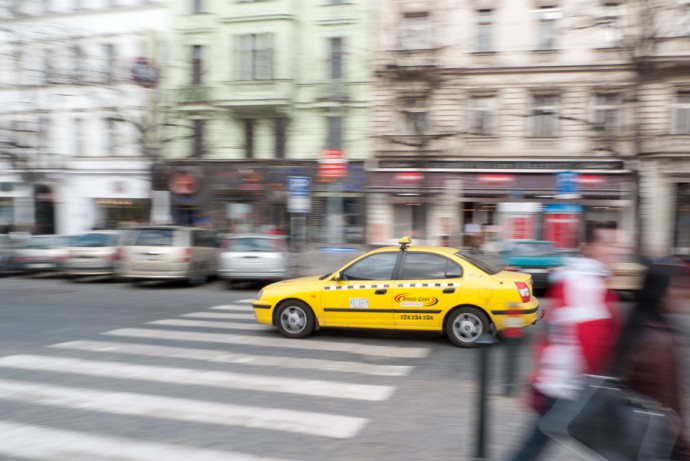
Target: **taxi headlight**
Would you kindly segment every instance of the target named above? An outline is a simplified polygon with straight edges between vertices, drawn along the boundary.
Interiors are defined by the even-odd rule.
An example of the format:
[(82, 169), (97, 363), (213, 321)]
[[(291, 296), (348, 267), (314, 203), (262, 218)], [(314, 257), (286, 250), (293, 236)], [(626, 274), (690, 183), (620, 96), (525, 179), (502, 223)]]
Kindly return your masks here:
[(257, 295), (257, 298), (255, 299), (259, 300), (261, 299), (263, 292), (263, 290), (260, 290)]

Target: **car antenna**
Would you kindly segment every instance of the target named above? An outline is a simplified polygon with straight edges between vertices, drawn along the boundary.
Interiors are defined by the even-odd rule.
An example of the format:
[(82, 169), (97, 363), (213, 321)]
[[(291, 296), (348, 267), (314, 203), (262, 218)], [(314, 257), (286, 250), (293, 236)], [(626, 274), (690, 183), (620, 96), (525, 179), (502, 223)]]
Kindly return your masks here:
[(411, 245), (412, 241), (411, 237), (407, 236), (403, 236), (399, 241), (400, 247), (400, 251), (404, 251)]

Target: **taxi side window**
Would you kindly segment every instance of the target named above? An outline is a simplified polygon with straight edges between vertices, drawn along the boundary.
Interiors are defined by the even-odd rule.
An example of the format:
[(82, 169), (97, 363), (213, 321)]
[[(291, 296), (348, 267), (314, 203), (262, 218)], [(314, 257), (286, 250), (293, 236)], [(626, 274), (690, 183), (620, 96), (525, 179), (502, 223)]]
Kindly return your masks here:
[(420, 280), (437, 279), (458, 278), (462, 277), (462, 268), (458, 265), (448, 259), (437, 255), (425, 253), (407, 253), (405, 257), (403, 268), (400, 280)]
[(343, 271), (342, 276), (343, 280), (391, 280), (398, 255), (397, 253), (378, 253), (362, 259)]

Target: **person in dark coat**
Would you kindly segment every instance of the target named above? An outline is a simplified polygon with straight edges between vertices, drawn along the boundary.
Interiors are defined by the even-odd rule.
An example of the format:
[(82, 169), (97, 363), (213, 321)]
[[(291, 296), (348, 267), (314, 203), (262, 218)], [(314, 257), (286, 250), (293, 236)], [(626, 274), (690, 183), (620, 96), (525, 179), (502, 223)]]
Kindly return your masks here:
[(621, 376), (629, 389), (648, 396), (675, 411), (683, 422), (682, 429), (673, 451), (672, 460), (690, 461), (690, 446), (685, 435), (687, 427), (683, 414), (682, 403), (683, 389), (681, 375), (681, 336), (663, 315), (667, 313), (679, 313), (690, 305), (690, 279), (677, 275), (677, 267), (671, 262), (651, 264), (646, 274), (642, 289), (638, 294), (636, 302), (622, 330), (617, 350), (617, 357), (613, 366), (614, 375)]

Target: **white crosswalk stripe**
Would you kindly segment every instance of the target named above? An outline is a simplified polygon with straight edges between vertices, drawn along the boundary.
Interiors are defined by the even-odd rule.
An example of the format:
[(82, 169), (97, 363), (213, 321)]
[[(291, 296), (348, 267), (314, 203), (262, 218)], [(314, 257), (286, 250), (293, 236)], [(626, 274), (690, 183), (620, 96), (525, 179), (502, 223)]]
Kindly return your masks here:
[(137, 380), (194, 386), (205, 386), (266, 392), (283, 393), (321, 397), (375, 401), (387, 400), (395, 390), (392, 386), (370, 385), (321, 380), (278, 377), (193, 369), (132, 364), (32, 355), (14, 355), (0, 358), (0, 368), (8, 368), (66, 373), (121, 379)]
[(407, 376), (412, 370), (414, 366), (400, 365), (382, 365), (348, 361), (339, 361), (293, 357), (287, 360), (282, 356), (274, 356), (231, 353), (225, 350), (219, 350), (177, 347), (102, 341), (73, 341), (49, 346), (53, 348), (97, 352), (102, 352), (157, 357), (228, 363), (294, 369), (307, 369), (334, 372), (339, 372), (381, 376)]
[(275, 329), (271, 326), (255, 323), (225, 322), (176, 319), (165, 319), (163, 320), (148, 322), (146, 324), (170, 326), (192, 327), (241, 330), (264, 331), (271, 331)]
[(39, 426), (0, 421), (0, 431), (2, 438), (0, 445), (0, 455), (9, 457), (41, 461), (96, 461), (100, 460), (127, 461), (219, 461), (289, 461), (270, 457), (255, 456), (232, 451), (223, 451), (191, 447), (177, 444), (143, 441), (130, 438), (91, 434)]
[(215, 312), (197, 312), (184, 314), (179, 317), (192, 318), (215, 319), (235, 320), (237, 319), (250, 320), (255, 320), (255, 317), (251, 311), (244, 314), (233, 313)]
[(300, 411), (239, 405), (215, 402), (123, 392), (115, 392), (76, 387), (67, 387), (56, 385), (48, 385), (19, 381), (0, 379), (0, 400), (120, 415), (141, 416), (171, 420), (281, 431), (324, 437), (342, 439), (356, 436), (367, 422), (366, 418)]
[[(22, 354), (0, 357), (0, 401), (48, 412), (78, 411), (104, 423), (108, 418), (143, 417), (165, 422), (194, 423), (218, 426), (217, 431), (232, 427), (246, 430), (274, 432), (274, 437), (348, 439), (359, 435), (369, 422), (370, 415), (360, 414), (363, 408), (374, 409), (375, 402), (388, 401), (397, 389), (390, 378), (408, 376), (415, 367), (408, 362), (428, 356), (431, 348), (373, 344), (365, 342), (316, 339), (293, 340), (279, 336), (274, 327), (256, 323), (250, 298), (175, 317), (147, 322), (146, 327), (118, 329), (101, 333), (113, 340), (71, 341), (47, 346), (53, 351), (50, 355)], [(164, 459), (168, 461), (288, 461), (252, 454), (159, 441), (109, 435), (65, 429), (48, 418), (37, 424), (13, 421), (5, 414), (0, 419), (0, 458), (45, 461), (151, 461)], [(313, 403), (312, 397), (321, 399), (320, 411), (304, 411), (301, 400)], [(392, 359), (392, 364), (366, 363), (367, 357)], [(255, 353), (272, 347), (278, 355)], [(386, 382), (372, 382), (374, 376), (389, 378)], [(269, 452), (280, 458), (280, 449)], [(249, 367), (255, 367), (256, 373), (248, 373)], [(361, 361), (348, 359), (360, 355)], [(111, 390), (125, 387), (126, 391)]]
[(362, 343), (336, 342), (317, 340), (295, 340), (284, 338), (278, 338), (195, 332), (159, 330), (138, 328), (126, 328), (108, 331), (104, 335), (183, 341), (190, 341), (220, 343), (295, 349), (338, 352), (342, 352), (363, 355), (397, 358), (422, 358), (427, 356), (430, 351), (428, 348), (410, 347), (380, 346)]
[(246, 312), (252, 312), (253, 310), (251, 305), (218, 305), (220, 306), (215, 306), (208, 308), (211, 310), (225, 311)]

